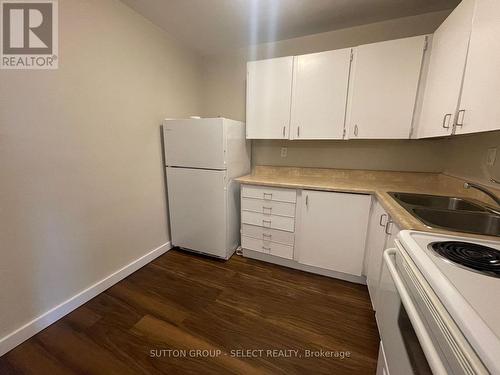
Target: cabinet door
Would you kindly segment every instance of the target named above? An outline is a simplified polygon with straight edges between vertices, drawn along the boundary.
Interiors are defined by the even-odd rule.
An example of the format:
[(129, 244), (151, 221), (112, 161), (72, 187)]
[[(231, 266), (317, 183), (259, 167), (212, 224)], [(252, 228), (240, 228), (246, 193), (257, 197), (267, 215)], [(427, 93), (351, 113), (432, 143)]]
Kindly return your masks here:
[(293, 57), (286, 57), (273, 59), (250, 62), (247, 65), (247, 90), (246, 113), (246, 130), (248, 139), (288, 139), (289, 133), (292, 87)]
[(463, 0), (438, 29), (434, 34), (430, 54), (431, 54), (423, 99), (418, 131), (418, 138), (448, 135), (452, 134), (454, 118), (458, 105), (467, 55), (467, 50), (470, 36), (473, 11), (473, 0)]
[(376, 375), (390, 375), (388, 367), (382, 341), (380, 341), (379, 352), (378, 358), (377, 365)]
[(500, 96), (500, 2), (496, 0), (477, 0), (475, 10), (468, 56), (461, 101), (457, 118), (456, 134), (459, 134), (495, 130), (500, 129), (500, 107), (498, 103)]
[(293, 87), (291, 133), (291, 139), (342, 139), (344, 130), (350, 63), (351, 49), (343, 49), (299, 56), (295, 57)]
[(374, 310), (376, 310), (376, 296), (377, 296), (380, 273), (382, 265), (383, 253), (385, 249), (386, 241), (388, 234), (386, 234), (386, 226), (389, 221), (389, 217), (379, 202), (375, 201), (372, 212), (371, 211), (366, 246), (366, 269), (367, 285)]
[(407, 38), (360, 46), (355, 48), (352, 72), (352, 78), (349, 109), (349, 138), (384, 139), (408, 139), (410, 136), (426, 40), (426, 36)]
[(326, 192), (304, 190), (302, 194), (302, 201), (300, 225), (297, 229), (300, 242), (297, 258), (300, 263), (353, 275), (360, 276), (362, 272), (369, 213), (370, 209), (371, 197), (366, 195)]

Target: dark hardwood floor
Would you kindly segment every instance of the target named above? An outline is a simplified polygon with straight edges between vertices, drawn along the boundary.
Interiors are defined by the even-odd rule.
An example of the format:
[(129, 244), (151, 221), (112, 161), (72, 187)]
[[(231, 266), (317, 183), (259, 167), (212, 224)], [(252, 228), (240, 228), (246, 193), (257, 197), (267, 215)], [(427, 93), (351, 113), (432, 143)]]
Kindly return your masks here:
[[(0, 358), (0, 374), (225, 374), (375, 374), (379, 338), (366, 287), (235, 256), (227, 262), (218, 261), (175, 250), (171, 250)], [(321, 357), (307, 357), (307, 350), (313, 353)]]

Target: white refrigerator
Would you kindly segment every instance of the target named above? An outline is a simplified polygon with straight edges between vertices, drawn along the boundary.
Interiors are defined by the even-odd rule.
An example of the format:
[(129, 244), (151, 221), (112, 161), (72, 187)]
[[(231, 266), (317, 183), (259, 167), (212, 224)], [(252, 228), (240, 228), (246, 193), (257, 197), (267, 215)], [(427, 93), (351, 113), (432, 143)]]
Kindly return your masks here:
[(242, 122), (221, 118), (165, 120), (163, 124), (169, 213), (172, 245), (219, 258), (229, 259), (239, 244), (240, 212), (240, 187), (234, 178), (250, 173), (250, 143), (245, 138), (245, 126)]

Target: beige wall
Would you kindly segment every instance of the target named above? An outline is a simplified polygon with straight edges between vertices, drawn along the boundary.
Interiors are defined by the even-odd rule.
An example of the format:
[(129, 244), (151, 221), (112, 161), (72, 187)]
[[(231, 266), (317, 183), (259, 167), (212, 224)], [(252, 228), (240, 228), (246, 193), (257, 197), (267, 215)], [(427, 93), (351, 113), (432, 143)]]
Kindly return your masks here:
[[(253, 141), (252, 156), (253, 165), (299, 166), (306, 167), (384, 170), (410, 171), (442, 172), (445, 164), (439, 152), (440, 141), (432, 140), (359, 140), (337, 141)], [(287, 158), (281, 158), (281, 146), (287, 146)]]
[[(430, 33), (434, 32), (450, 12), (444, 11), (382, 22), (260, 45), (249, 49), (242, 49), (222, 55), (205, 57), (203, 66), (204, 76), (203, 116), (222, 116), (241, 120), (245, 120), (245, 97), (246, 61), (266, 58), (301, 54), (349, 47), (361, 44)], [(253, 141), (253, 164), (341, 168), (362, 168), (392, 170), (425, 171), (443, 171), (444, 165), (439, 153), (439, 141), (349, 141), (345, 142), (333, 141), (292, 141), (259, 141)], [(288, 146), (288, 158), (280, 158), (280, 146)]]
[[(496, 188), (500, 185), (491, 182), (490, 179), (493, 178), (500, 181), (500, 131), (457, 136), (444, 140), (443, 146), (443, 150), (446, 150), (446, 160), (444, 170), (446, 174), (467, 178)], [(487, 166), (487, 156), (489, 148), (498, 148), (497, 161), (493, 166)]]
[(60, 69), (55, 71), (0, 71), (0, 338), (111, 273), (169, 240), (161, 156), (159, 124), (164, 117), (185, 116), (198, 113), (200, 73), (197, 56), (173, 42), (167, 35), (117, 0), (65, 0), (59, 2), (60, 38)]
[[(337, 141), (297, 141), (261, 140), (253, 143), (253, 165), (294, 166), (332, 168), (387, 170), (434, 172), (443, 172), (449, 175), (466, 178), (498, 189), (498, 184), (492, 183), (491, 178), (500, 181), (500, 131), (463, 135), (445, 138), (412, 140), (359, 140)], [(487, 156), (489, 148), (497, 148), (497, 160), (493, 166), (487, 166)], [(281, 158), (281, 150), (283, 146), (287, 146), (287, 158)]]

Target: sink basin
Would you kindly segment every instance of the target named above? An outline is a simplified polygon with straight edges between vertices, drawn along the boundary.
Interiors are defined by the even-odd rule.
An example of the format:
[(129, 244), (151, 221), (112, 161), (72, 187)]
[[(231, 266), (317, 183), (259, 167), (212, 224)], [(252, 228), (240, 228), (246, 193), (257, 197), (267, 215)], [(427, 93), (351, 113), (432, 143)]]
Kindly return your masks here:
[(388, 193), (400, 203), (408, 205), (417, 206), (435, 209), (441, 209), (463, 211), (469, 211), (486, 212), (487, 210), (483, 207), (466, 199), (461, 198), (420, 194), (406, 193)]
[(437, 228), (460, 232), (496, 236), (500, 236), (500, 215), (495, 211), (483, 206), (479, 203), (463, 198), (409, 193), (392, 192), (388, 194), (395, 199), (399, 204), (415, 217), (431, 228)]
[(500, 236), (500, 216), (485, 212), (473, 212), (446, 210), (439, 210), (424, 208), (412, 208), (413, 214), (427, 225), (433, 227), (438, 227), (444, 229), (462, 232), (495, 236)]

